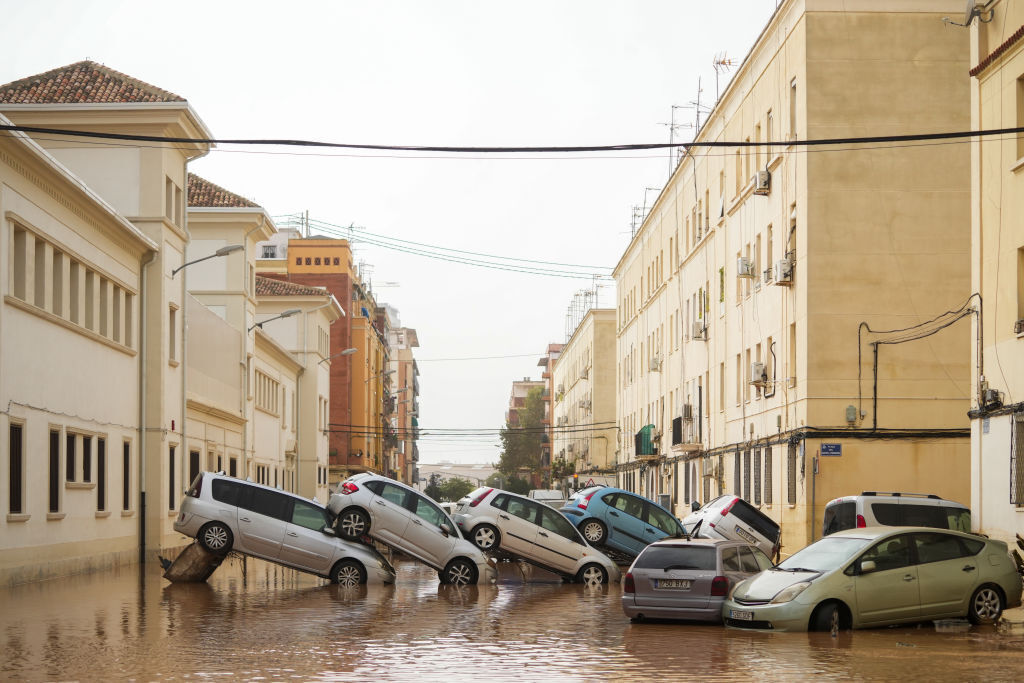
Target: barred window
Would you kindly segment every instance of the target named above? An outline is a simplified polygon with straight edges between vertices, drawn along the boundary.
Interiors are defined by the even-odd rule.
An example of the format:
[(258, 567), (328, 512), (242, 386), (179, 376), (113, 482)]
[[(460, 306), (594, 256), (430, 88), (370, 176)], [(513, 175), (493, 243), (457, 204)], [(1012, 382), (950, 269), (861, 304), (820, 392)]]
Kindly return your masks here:
[(788, 504), (795, 504), (797, 497), (796, 475), (797, 457), (797, 445), (791, 442), (788, 447)]
[(278, 415), (280, 410), (280, 383), (258, 369), (255, 373), (255, 404), (258, 409), (265, 411), (274, 415)]
[(744, 451), (743, 459), (744, 479), (743, 493), (742, 496), (745, 500), (750, 500), (751, 488), (751, 450)]
[(733, 490), (734, 495), (742, 495), (741, 470), (741, 453), (737, 450), (734, 455), (734, 467)]
[(772, 469), (773, 465), (772, 460), (772, 451), (771, 447), (766, 447), (764, 453), (764, 503), (770, 506), (773, 502), (772, 490), (773, 486), (772, 477)]
[(1024, 412), (1013, 415), (1010, 450), (1010, 480), (1011, 484), (1010, 495), (1010, 503), (1020, 507), (1024, 507), (1024, 467), (1020, 463), (1021, 457), (1024, 453)]
[(753, 466), (754, 472), (753, 499), (753, 503), (760, 506), (762, 497), (761, 492), (761, 482), (762, 478), (761, 473), (761, 449), (756, 449), (754, 452), (754, 462)]
[(711, 481), (712, 477), (710, 476), (712, 467), (710, 459), (705, 459), (705, 468), (703, 480), (704, 485), (703, 488), (703, 499), (705, 503), (711, 499), (710, 490), (711, 492)]

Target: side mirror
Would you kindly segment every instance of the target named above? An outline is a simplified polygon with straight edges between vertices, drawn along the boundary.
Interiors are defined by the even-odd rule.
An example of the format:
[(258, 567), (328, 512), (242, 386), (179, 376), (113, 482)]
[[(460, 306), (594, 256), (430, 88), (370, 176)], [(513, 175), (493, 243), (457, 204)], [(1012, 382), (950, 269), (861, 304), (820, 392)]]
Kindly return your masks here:
[(694, 512), (698, 511), (701, 507), (700, 503), (696, 500), (691, 502), (691, 511)]
[(321, 530), (322, 533), (329, 536), (336, 536), (335, 530), (329, 526), (325, 525)]
[(439, 527), (444, 536), (447, 537), (451, 535), (453, 531), (447, 522), (443, 522)]
[(865, 560), (860, 563), (859, 574), (865, 574), (870, 573), (876, 571), (876, 563), (871, 560)]

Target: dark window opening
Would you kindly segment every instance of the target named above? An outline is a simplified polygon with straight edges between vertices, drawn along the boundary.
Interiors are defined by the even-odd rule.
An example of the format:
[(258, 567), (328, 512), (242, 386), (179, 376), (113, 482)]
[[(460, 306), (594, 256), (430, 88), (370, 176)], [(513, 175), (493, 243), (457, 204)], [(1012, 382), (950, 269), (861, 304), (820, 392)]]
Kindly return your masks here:
[(106, 462), (105, 439), (97, 438), (97, 511), (106, 511)]
[(21, 425), (12, 425), (10, 426), (9, 441), (9, 512), (13, 514), (19, 514), (24, 512), (22, 483), (24, 467), (23, 442), (23, 430)]

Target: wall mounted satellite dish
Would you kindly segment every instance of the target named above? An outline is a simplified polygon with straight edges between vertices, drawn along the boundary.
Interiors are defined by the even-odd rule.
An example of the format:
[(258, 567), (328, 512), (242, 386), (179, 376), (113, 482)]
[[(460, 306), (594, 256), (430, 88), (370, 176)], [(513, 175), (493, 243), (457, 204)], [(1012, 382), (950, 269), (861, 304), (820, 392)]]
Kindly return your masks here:
[(953, 21), (948, 17), (943, 17), (943, 22), (957, 26), (965, 27), (969, 27), (976, 16), (981, 23), (987, 23), (992, 20), (993, 10), (985, 8), (985, 3), (976, 0), (966, 0), (966, 5), (963, 22), (959, 23)]

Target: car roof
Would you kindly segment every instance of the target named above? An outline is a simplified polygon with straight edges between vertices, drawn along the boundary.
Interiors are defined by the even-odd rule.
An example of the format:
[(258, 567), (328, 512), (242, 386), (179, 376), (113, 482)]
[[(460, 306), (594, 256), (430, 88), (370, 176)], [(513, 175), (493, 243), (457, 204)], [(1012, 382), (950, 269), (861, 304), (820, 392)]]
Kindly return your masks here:
[(674, 539), (665, 539), (651, 544), (651, 546), (680, 547), (713, 547), (730, 545), (743, 546), (749, 545), (747, 542), (728, 539), (708, 539), (704, 538), (680, 539), (672, 538)]
[(221, 479), (225, 479), (239, 482), (251, 486), (284, 494), (290, 497), (298, 499), (321, 508), (326, 509), (325, 505), (317, 501), (305, 497), (300, 494), (271, 486), (262, 484), (249, 480), (231, 476), (221, 472), (203, 471), (204, 477), (209, 476)]
[(869, 527), (841, 530), (822, 538), (832, 538), (836, 537), (857, 538), (869, 540), (909, 532), (939, 533), (983, 540), (983, 537), (954, 530), (933, 527), (911, 526), (875, 526)]

